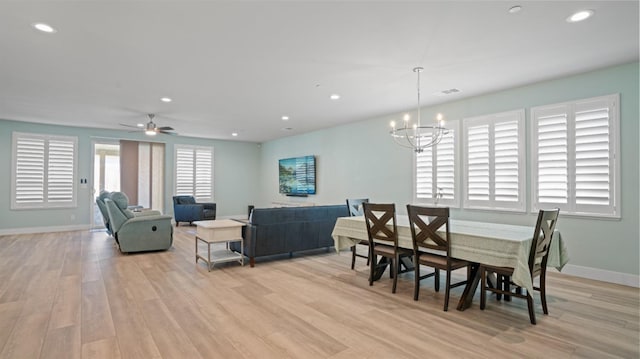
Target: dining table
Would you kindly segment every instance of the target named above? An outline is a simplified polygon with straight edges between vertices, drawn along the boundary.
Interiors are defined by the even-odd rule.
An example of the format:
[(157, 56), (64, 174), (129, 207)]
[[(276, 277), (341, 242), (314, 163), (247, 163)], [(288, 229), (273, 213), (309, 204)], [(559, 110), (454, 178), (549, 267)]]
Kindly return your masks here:
[[(462, 311), (470, 306), (476, 291), (480, 278), (479, 265), (501, 266), (514, 268), (511, 280), (515, 285), (524, 288), (532, 294), (533, 288), (533, 280), (529, 271), (528, 263), (531, 244), (536, 226), (527, 226), (453, 219), (449, 219), (450, 243), (450, 256), (468, 261), (473, 264), (470, 277), (458, 304), (457, 309)], [(338, 217), (332, 233), (335, 249), (339, 252), (350, 248), (363, 240), (369, 240), (364, 216)], [(567, 249), (560, 232), (557, 228), (553, 234), (547, 263), (547, 267), (554, 267), (559, 270), (568, 262), (569, 258)], [(413, 244), (408, 217), (404, 215), (397, 215), (398, 247), (413, 249)]]

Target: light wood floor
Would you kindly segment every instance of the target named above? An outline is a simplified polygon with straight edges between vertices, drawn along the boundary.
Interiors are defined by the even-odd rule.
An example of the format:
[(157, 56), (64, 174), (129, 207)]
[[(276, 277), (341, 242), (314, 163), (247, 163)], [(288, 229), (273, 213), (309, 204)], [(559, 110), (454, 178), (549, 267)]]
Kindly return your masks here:
[(434, 293), (432, 279), (424, 280), (419, 302), (412, 301), (412, 275), (403, 275), (399, 280), (397, 294), (391, 294), (388, 274), (369, 288), (365, 263), (360, 258), (355, 272), (349, 269), (350, 257), (348, 252), (338, 255), (331, 251), (258, 262), (255, 268), (228, 263), (208, 273), (203, 262), (194, 263), (194, 227), (179, 227), (175, 234), (174, 247), (167, 252), (121, 255), (105, 232), (71, 232), (47, 234), (0, 236), (0, 358), (306, 358), (543, 357), (639, 358), (639, 289), (554, 274), (548, 280), (549, 317), (537, 309), (538, 326), (530, 326), (525, 301), (499, 302), (492, 295), (485, 311), (479, 309), (478, 292), (472, 307), (463, 313), (454, 309), (463, 288), (452, 289), (450, 312), (442, 312), (443, 293)]

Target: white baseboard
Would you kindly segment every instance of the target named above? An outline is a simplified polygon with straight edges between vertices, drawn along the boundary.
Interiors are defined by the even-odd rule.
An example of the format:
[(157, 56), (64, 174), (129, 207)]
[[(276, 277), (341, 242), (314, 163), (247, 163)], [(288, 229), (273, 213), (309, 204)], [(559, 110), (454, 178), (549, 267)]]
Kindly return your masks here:
[(216, 219), (247, 219), (247, 214), (239, 214), (235, 215), (219, 216), (216, 217)]
[(89, 230), (91, 227), (87, 224), (83, 224), (79, 225), (60, 226), (38, 227), (32, 227), (16, 228), (4, 229), (0, 230), (0, 235), (28, 234), (42, 233), (55, 232), (78, 231), (79, 230)]
[(640, 286), (640, 276), (631, 274), (611, 271), (589, 267), (567, 264), (562, 270), (562, 274), (571, 275), (584, 278), (602, 281), (618, 284), (639, 288)]

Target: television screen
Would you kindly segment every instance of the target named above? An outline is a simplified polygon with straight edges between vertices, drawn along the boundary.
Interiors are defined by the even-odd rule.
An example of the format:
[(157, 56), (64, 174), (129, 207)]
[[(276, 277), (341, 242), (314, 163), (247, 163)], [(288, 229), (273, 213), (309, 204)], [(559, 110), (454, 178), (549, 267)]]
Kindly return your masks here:
[(316, 174), (315, 167), (315, 156), (303, 156), (305, 157), (288, 158), (279, 160), (279, 192), (288, 195), (301, 195), (316, 194), (316, 183), (315, 178)]

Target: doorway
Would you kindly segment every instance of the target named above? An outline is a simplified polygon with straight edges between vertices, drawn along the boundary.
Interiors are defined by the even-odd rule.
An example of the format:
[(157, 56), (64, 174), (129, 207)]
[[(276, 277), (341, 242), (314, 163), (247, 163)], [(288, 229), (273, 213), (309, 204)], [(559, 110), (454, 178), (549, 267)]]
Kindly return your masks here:
[(91, 229), (98, 229), (104, 228), (104, 223), (102, 215), (95, 201), (101, 190), (112, 191), (120, 191), (120, 182), (121, 178), (120, 169), (120, 143), (116, 140), (95, 140), (92, 142), (93, 154), (93, 170), (92, 205), (89, 207), (92, 209), (91, 220)]

